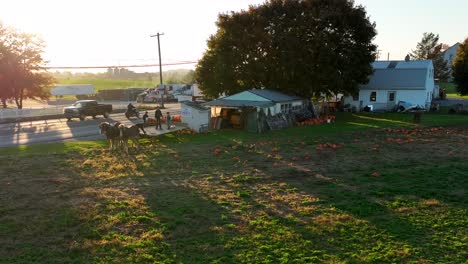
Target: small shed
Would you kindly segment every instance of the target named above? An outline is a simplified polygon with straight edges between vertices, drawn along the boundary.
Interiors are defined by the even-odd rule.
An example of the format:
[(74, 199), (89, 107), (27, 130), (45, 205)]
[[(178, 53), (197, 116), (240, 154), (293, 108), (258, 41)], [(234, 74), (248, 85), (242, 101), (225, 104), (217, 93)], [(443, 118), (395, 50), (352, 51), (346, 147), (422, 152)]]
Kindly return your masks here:
[(207, 108), (203, 106), (190, 101), (183, 101), (179, 104), (181, 104), (181, 113), (182, 123), (185, 123), (191, 129), (197, 132), (202, 132), (206, 129), (208, 129), (210, 117), (210, 112), (211, 112), (210, 108)]
[[(286, 115), (294, 111), (304, 109), (304, 101), (301, 97), (287, 95), (277, 91), (265, 89), (253, 89), (245, 91), (226, 97), (205, 103), (205, 105), (211, 107), (211, 127), (215, 129), (224, 128), (244, 129), (251, 132), (259, 132), (264, 131), (265, 124), (268, 123), (268, 118), (272, 116)], [(287, 124), (286, 116), (284, 120)]]

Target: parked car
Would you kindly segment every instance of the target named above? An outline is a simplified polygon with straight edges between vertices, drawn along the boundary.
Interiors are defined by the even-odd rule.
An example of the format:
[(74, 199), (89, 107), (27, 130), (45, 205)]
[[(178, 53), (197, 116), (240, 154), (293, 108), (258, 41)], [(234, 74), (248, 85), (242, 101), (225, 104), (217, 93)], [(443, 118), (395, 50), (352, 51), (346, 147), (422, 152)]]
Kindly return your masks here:
[(137, 102), (142, 103), (146, 103), (150, 102), (154, 103), (160, 100), (161, 96), (157, 93), (157, 90), (153, 89), (149, 89), (137, 95)]
[(95, 119), (97, 115), (102, 115), (107, 119), (112, 111), (112, 104), (100, 104), (95, 100), (81, 100), (77, 101), (72, 105), (64, 108), (64, 115), (69, 121), (73, 118), (79, 118), (80, 120), (84, 120), (86, 116), (91, 116)]
[(458, 103), (460, 104), (456, 104), (452, 105), (448, 111), (448, 113), (453, 114), (468, 114), (468, 109), (466, 108), (465, 108), (464, 104)]

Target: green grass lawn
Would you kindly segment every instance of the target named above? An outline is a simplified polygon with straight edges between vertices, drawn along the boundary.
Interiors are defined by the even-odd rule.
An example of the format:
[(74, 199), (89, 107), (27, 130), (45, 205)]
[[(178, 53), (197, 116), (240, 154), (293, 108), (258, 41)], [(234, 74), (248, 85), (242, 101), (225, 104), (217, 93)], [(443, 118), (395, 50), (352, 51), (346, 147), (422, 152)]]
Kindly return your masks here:
[(456, 85), (453, 83), (441, 83), (440, 86), (442, 89), (446, 89), (447, 94), (447, 98), (464, 99), (468, 99), (468, 95), (464, 96), (459, 95), (456, 89)]
[(462, 96), (456, 93), (449, 93), (448, 95), (447, 93), (447, 98), (452, 99), (468, 99), (468, 95)]
[(468, 257), (468, 207), (466, 191), (468, 187), (468, 116), (423, 114), (422, 125), (413, 125), (411, 114), (338, 114), (336, 124), (292, 128), (260, 135), (234, 131), (220, 131), (202, 135), (169, 134), (155, 141), (141, 140), (144, 148), (131, 150), (130, 155), (109, 152), (104, 141), (59, 143), (0, 150), (0, 263), (299, 263), (464, 263)]

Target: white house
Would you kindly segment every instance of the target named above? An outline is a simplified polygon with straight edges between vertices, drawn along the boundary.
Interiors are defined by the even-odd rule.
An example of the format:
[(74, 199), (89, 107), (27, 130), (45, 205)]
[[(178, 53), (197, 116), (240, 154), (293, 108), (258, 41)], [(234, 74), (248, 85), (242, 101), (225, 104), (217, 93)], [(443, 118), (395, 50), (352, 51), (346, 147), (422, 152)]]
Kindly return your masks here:
[(429, 108), (433, 98), (437, 97), (438, 91), (435, 90), (434, 79), (434, 68), (431, 60), (418, 60), (416, 61), (377, 61), (372, 64), (374, 72), (370, 79), (369, 83), (360, 87), (358, 95), (344, 97), (344, 105), (348, 104), (359, 110), (368, 105), (372, 105), (373, 110), (392, 110), (399, 101), (403, 101), (423, 106)]
[[(448, 66), (450, 74), (452, 71), (452, 66), (457, 54), (460, 43), (456, 43), (443, 52), (442, 55)], [(453, 78), (451, 75), (449, 78), (449, 80), (450, 82)]]
[(460, 43), (457, 43), (450, 47), (442, 53), (442, 55), (444, 59), (447, 63), (449, 67), (450, 68), (454, 61), (456, 57), (457, 52), (460, 45)]

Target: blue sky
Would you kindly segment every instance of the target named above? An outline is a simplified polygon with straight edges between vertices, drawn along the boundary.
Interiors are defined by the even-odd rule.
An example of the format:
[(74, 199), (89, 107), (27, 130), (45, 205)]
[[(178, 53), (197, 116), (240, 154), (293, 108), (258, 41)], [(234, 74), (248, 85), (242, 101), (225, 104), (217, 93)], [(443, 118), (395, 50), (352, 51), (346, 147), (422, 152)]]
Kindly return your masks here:
[[(124, 0), (64, 0), (60, 1), (50, 0), (17, 0), (13, 1), (3, 1), (0, 10), (0, 19), (3, 23), (26, 31), (40, 34), (48, 45), (46, 56), (51, 65), (57, 66), (139, 64), (157, 62), (157, 39), (148, 36), (159, 31), (166, 33), (161, 39), (163, 62), (191, 61), (199, 59), (206, 47), (206, 39), (216, 31), (215, 23), (218, 13), (248, 8), (249, 4), (262, 4), (263, 0), (139, 0), (132, 1)], [(390, 59), (403, 59), (406, 53), (415, 47), (424, 32), (434, 32), (439, 34), (442, 42), (452, 44), (468, 37), (468, 1), (460, 0), (447, 0), (443, 1), (427, 0), (356, 0), (356, 4), (361, 4), (365, 6), (372, 21), (376, 21), (378, 33), (375, 43), (379, 46), (384, 59), (390, 52)], [(180, 68), (181, 65), (167, 68)], [(192, 68), (192, 64), (183, 67)]]

